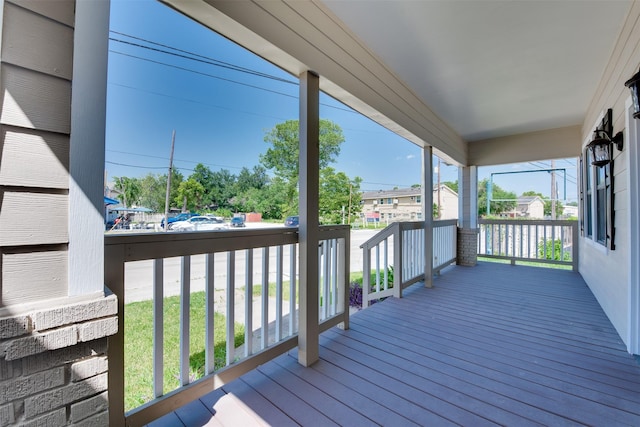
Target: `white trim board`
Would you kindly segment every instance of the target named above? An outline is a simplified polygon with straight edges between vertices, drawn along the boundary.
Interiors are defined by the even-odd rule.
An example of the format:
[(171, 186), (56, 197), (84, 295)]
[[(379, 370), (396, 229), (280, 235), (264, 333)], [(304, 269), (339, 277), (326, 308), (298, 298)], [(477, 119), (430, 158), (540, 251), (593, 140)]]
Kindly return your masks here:
[(640, 151), (638, 147), (640, 132), (640, 121), (633, 118), (633, 110), (631, 96), (625, 103), (625, 127), (627, 131), (625, 136), (624, 149), (628, 150), (627, 155), (628, 162), (627, 167), (627, 184), (629, 191), (629, 229), (630, 233), (629, 246), (629, 287), (628, 306), (629, 319), (627, 343), (629, 352), (633, 354), (640, 354), (640, 266), (638, 262), (640, 258)]

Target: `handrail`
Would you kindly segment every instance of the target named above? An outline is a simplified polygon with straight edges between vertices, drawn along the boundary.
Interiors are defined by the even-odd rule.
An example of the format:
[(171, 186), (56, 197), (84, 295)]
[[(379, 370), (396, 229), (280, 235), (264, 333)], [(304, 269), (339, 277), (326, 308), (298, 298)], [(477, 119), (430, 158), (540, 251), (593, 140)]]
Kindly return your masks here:
[[(359, 247), (363, 249), (363, 285), (362, 290), (363, 298), (363, 307), (367, 307), (371, 301), (390, 296), (401, 297), (403, 289), (417, 282), (424, 280), (425, 264), (424, 221), (414, 221), (412, 222), (399, 222), (391, 224), (365, 242)], [(433, 225), (434, 230), (446, 230), (440, 233), (434, 233), (432, 267), (434, 272), (438, 273), (446, 266), (456, 262), (457, 219), (434, 221)], [(375, 274), (375, 280), (372, 288), (365, 285), (371, 283), (371, 276), (372, 270)], [(394, 283), (389, 283), (392, 275)], [(371, 266), (373, 256), (375, 265)], [(388, 261), (391, 256), (394, 262)]]
[[(110, 370), (109, 377), (110, 424), (115, 425), (143, 425), (195, 398), (238, 377), (297, 345), (297, 311), (305, 308), (297, 306), (298, 228), (274, 228), (200, 232), (162, 233), (136, 233), (105, 236), (105, 285), (118, 296), (119, 332), (110, 340), (109, 349)], [(153, 260), (154, 282), (154, 373), (153, 388), (156, 399), (125, 414), (124, 407), (124, 330), (125, 266), (126, 262)], [(320, 243), (318, 288), (321, 304), (318, 323), (320, 332), (341, 323), (348, 327), (348, 295), (350, 230), (348, 226), (321, 226), (319, 232)], [(165, 258), (181, 258), (181, 323), (180, 388), (163, 396), (162, 326), (163, 264)], [(205, 278), (205, 377), (194, 381), (189, 376), (189, 296), (191, 292), (191, 256), (204, 256), (206, 269)], [(213, 269), (216, 261), (226, 262), (225, 286), (226, 302), (227, 359), (225, 368), (215, 370), (213, 364), (213, 351), (214, 279)], [(245, 301), (244, 313), (246, 323), (244, 355), (235, 353), (234, 336), (236, 276), (244, 271)], [(262, 315), (253, 321), (253, 275), (261, 276), (262, 294), (259, 301)], [(275, 275), (275, 322), (269, 324), (269, 284)], [(284, 271), (289, 277), (289, 322), (283, 320)], [(253, 342), (253, 326), (259, 322), (260, 342)], [(259, 259), (261, 270), (253, 271), (253, 256)], [(237, 362), (235, 356), (245, 357)]]
[(574, 220), (498, 219), (479, 219), (478, 224), (479, 228), (478, 255), (484, 257), (510, 260), (512, 264), (521, 261), (549, 264), (570, 265), (575, 272), (578, 267), (578, 222)]

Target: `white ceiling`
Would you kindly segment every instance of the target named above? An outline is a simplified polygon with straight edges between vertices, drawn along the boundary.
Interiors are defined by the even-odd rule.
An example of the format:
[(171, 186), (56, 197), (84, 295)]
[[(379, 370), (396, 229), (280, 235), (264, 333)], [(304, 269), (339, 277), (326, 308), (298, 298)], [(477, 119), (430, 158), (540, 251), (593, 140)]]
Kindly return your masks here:
[(323, 0), (324, 4), (377, 56), (389, 66), (442, 119), (468, 141), (581, 124), (631, 4), (631, 0), (600, 0), (596, 1), (562, 0), (495, 1), (491, 0), (359, 1)]

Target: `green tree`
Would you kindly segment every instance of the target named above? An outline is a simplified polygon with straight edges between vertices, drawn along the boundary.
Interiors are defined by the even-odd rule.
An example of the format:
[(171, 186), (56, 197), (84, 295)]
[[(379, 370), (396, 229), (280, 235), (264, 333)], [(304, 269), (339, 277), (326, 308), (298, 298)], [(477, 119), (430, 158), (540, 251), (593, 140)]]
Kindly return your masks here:
[(139, 179), (140, 191), (140, 204), (151, 209), (155, 212), (164, 212), (166, 192), (166, 178), (164, 178), (160, 175), (150, 173)]
[(226, 169), (222, 169), (212, 173), (212, 186), (210, 189), (212, 197), (212, 207), (230, 209), (231, 207), (230, 201), (234, 195), (234, 185), (236, 182), (236, 176)]
[(343, 172), (336, 172), (334, 168), (328, 167), (324, 167), (320, 172), (319, 216), (322, 224), (342, 224), (343, 214), (346, 222), (350, 218), (358, 218), (361, 210), (361, 197), (360, 186), (362, 179), (358, 177), (352, 180)]
[(251, 170), (245, 167), (243, 167), (236, 180), (236, 191), (241, 193), (253, 188), (260, 190), (269, 183), (269, 178), (267, 174), (267, 170), (263, 166), (257, 165)]
[[(266, 169), (273, 170), (276, 176), (283, 180), (287, 187), (285, 191), (288, 206), (292, 206), (297, 197), (297, 187), (299, 175), (299, 120), (289, 120), (278, 124), (265, 135), (264, 141), (270, 145), (265, 154), (260, 156), (260, 162)], [(336, 160), (339, 154), (341, 145), (344, 141), (343, 132), (339, 125), (325, 119), (320, 119), (319, 128), (319, 169), (323, 169)], [(293, 213), (290, 208), (284, 213)]]
[(193, 173), (189, 177), (202, 185), (203, 189), (203, 193), (201, 199), (201, 205), (206, 208), (213, 207), (215, 199), (215, 181), (214, 174), (209, 167), (206, 166), (199, 162), (195, 167)]
[(115, 189), (119, 191), (123, 200), (123, 204), (127, 207), (130, 207), (139, 202), (141, 190), (139, 183), (137, 178), (121, 177), (114, 177), (114, 185)]
[(455, 181), (446, 181), (441, 184), (443, 184), (445, 185), (455, 192), (458, 193), (458, 182), (457, 180)]
[[(490, 214), (499, 214), (514, 209), (518, 205), (516, 201), (517, 197), (515, 193), (504, 190), (496, 184), (492, 184), (492, 195), (490, 207)], [(487, 185), (489, 180), (485, 178), (478, 185), (478, 214), (483, 216), (487, 214)]]
[(204, 192), (204, 186), (192, 178), (190, 178), (185, 181), (181, 182), (178, 187), (176, 199), (174, 199), (175, 203), (182, 206), (182, 211), (184, 212), (197, 210), (201, 198)]

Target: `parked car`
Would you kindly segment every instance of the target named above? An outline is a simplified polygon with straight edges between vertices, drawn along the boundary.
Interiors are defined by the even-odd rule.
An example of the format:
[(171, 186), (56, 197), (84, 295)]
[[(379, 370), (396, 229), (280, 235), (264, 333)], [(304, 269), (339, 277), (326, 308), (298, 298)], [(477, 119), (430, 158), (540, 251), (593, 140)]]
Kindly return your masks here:
[(235, 227), (245, 227), (245, 222), (244, 218), (240, 217), (233, 217), (230, 222), (230, 226)]
[[(168, 222), (169, 226), (174, 223), (188, 220), (192, 217), (199, 216), (199, 214), (197, 213), (189, 212), (185, 212), (177, 215), (173, 217), (170, 217), (167, 222)], [(164, 217), (161, 221), (161, 227), (164, 228)]]
[(299, 226), (299, 216), (288, 216), (285, 220), (284, 225), (287, 227), (295, 227)]
[(183, 221), (175, 222), (169, 224), (169, 230), (176, 231), (196, 231), (219, 230), (223, 230), (227, 228), (226, 223), (222, 220), (209, 216), (195, 216)]

